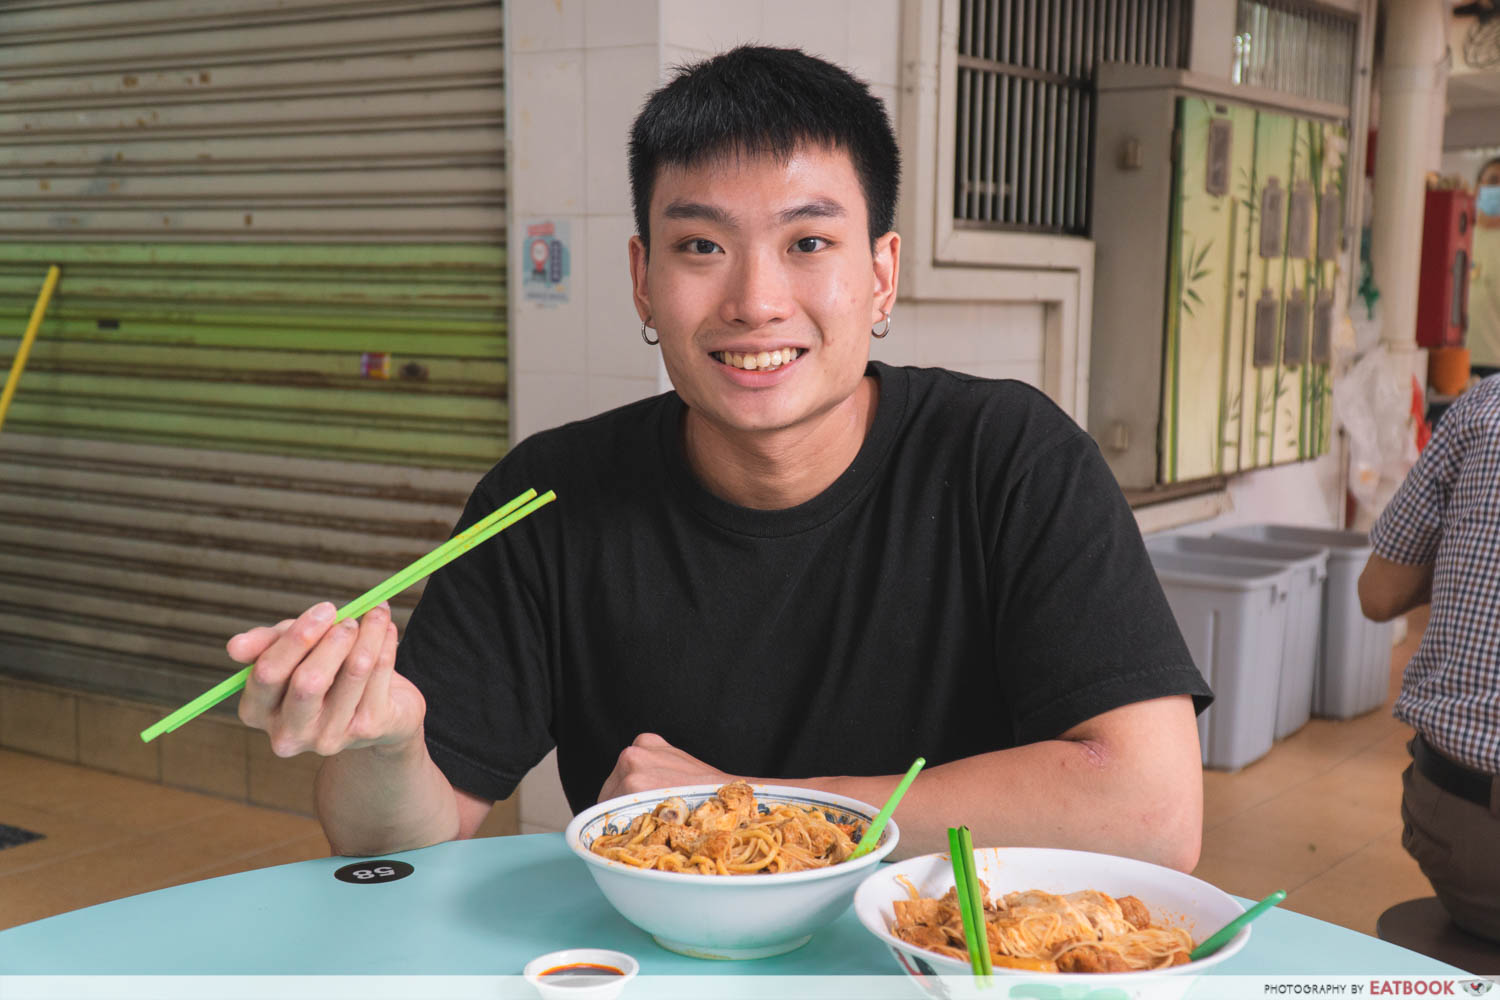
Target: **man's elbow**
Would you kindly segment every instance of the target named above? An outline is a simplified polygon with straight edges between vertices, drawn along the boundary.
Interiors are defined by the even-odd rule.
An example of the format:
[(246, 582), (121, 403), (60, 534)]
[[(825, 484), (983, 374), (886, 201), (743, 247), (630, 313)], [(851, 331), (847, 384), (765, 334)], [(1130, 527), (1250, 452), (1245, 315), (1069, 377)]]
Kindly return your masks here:
[(1398, 606), (1391, 594), (1368, 581), (1366, 575), (1362, 575), (1358, 582), (1357, 589), (1362, 615), (1373, 622), (1386, 622), (1401, 614), (1405, 609)]
[(1201, 819), (1194, 824), (1181, 823), (1178, 830), (1172, 833), (1163, 833), (1159, 846), (1159, 855), (1155, 860), (1158, 864), (1190, 874), (1197, 867), (1201, 852), (1202, 833)]

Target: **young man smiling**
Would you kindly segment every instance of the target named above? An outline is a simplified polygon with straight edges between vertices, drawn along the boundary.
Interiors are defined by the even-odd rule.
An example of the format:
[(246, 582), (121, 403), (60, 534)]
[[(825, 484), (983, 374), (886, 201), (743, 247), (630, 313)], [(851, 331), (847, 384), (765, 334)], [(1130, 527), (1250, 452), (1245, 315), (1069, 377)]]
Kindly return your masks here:
[(556, 490), (557, 505), (433, 576), (399, 649), (385, 609), (355, 627), (328, 629), (331, 605), (230, 640), (231, 654), (256, 665), (240, 711), (284, 756), (309, 749), (329, 757), (319, 775), (319, 813), (336, 851), (371, 855), (471, 835), (486, 814), (552, 746), (573, 808), (624, 792), (741, 776), (824, 788), (880, 803), (916, 755), (931, 762), (901, 806), (905, 854), (946, 849), (946, 827), (967, 822), (979, 843), (1078, 847), (1143, 857), (1189, 870), (1196, 863), (1201, 825), (1201, 776), (1194, 710), (1209, 700), (1162, 597), (1129, 510), (1091, 440), (1042, 395), (1021, 384), (869, 363), (869, 338), (892, 330), (901, 244), (892, 227), (899, 171), (897, 147), (881, 103), (843, 70), (793, 50), (743, 47), (687, 69), (648, 101), (631, 134), (631, 176), (638, 228), (628, 252), (642, 339), (660, 349), (675, 391), (528, 438), (480, 481), (459, 524), (471, 523), (529, 485)]

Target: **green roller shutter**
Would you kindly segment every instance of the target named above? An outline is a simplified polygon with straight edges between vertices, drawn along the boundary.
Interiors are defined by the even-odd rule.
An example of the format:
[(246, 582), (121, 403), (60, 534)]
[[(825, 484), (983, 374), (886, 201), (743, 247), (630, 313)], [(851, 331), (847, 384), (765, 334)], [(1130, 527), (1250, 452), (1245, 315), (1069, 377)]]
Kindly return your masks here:
[[(423, 3), (394, 0), (146, 0), (84, 5), (22, 2), (0, 6), (0, 372), (7, 372), (48, 264), (60, 264), (63, 276), (0, 437), (0, 669), (173, 699), (225, 673), (224, 638), (249, 623), (278, 619), (319, 598), (349, 598), (443, 539), (471, 483), (505, 451), (507, 432), (503, 15), (500, 2)], [(396, 606), (402, 622), (414, 594)]]

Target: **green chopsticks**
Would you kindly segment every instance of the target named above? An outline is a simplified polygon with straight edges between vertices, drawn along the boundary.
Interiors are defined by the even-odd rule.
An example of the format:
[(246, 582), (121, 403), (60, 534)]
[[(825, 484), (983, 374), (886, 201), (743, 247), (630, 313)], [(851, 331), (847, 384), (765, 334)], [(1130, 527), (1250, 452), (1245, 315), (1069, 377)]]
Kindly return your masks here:
[(1196, 961), (1212, 955), (1231, 940), (1246, 925), (1286, 898), (1286, 890), (1276, 890), (1231, 921), (1192, 950), (1189, 956), (1190, 961)]
[(853, 860), (862, 856), (875, 848), (886, 825), (894, 810), (920, 770), (925, 764), (925, 758), (919, 757), (914, 762), (869, 826), (854, 850), (847, 860)]
[[(530, 489), (458, 534), (436, 549), (412, 563), (369, 591), (337, 610), (334, 622), (361, 616), (494, 535), (556, 499), (553, 491), (537, 496), (535, 489)], [(150, 742), (163, 733), (169, 733), (243, 689), (252, 669), (245, 668), (142, 731), (140, 735), (143, 742)]]
[(955, 880), (955, 887), (972, 968), (975, 975), (990, 976), (993, 972), (983, 911), (984, 901), (975, 866), (974, 853), (970, 831), (967, 825), (948, 829), (949, 841)]

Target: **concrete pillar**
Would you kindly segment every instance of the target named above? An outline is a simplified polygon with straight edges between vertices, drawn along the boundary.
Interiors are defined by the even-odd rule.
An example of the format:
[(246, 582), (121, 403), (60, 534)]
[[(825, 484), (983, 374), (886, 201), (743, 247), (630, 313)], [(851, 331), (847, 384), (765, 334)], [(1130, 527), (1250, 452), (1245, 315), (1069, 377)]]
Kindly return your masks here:
[(1434, 141), (1433, 114), (1442, 107), (1446, 91), (1447, 13), (1443, 0), (1389, 0), (1384, 4), (1386, 20), (1381, 72), (1379, 126), (1372, 221), (1372, 253), (1376, 280), (1381, 293), (1382, 339), (1395, 352), (1416, 352), (1415, 325), (1426, 175), (1441, 156), (1441, 135)]

